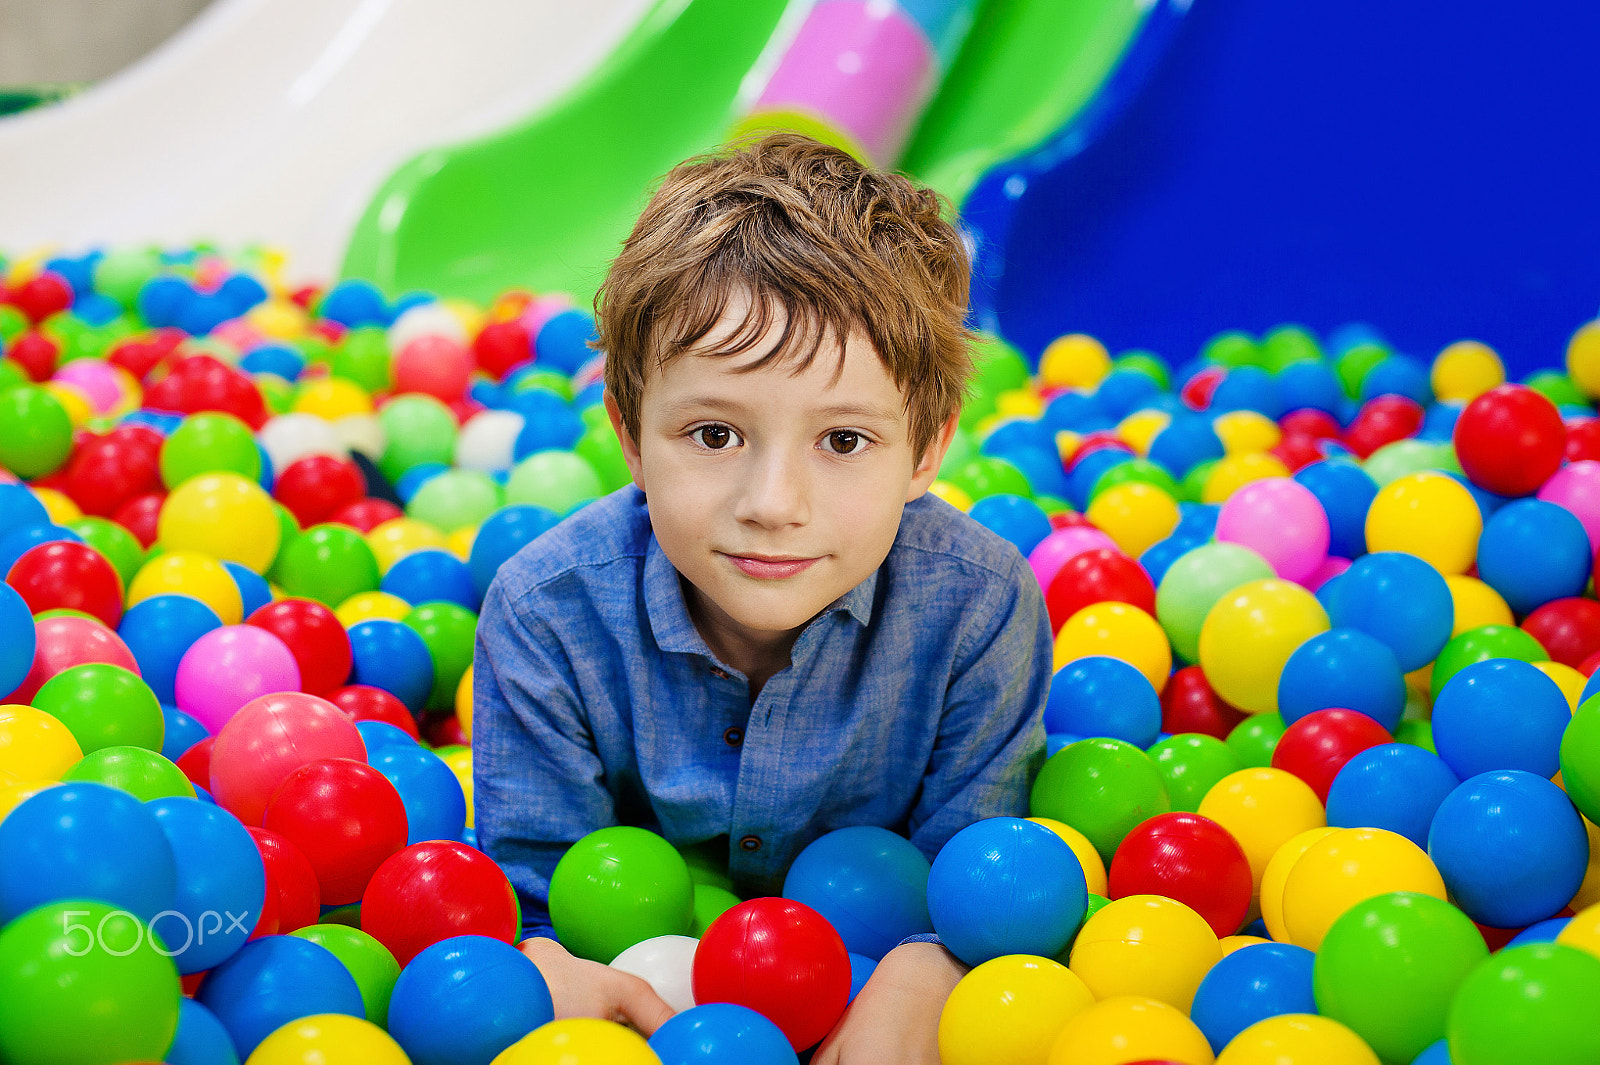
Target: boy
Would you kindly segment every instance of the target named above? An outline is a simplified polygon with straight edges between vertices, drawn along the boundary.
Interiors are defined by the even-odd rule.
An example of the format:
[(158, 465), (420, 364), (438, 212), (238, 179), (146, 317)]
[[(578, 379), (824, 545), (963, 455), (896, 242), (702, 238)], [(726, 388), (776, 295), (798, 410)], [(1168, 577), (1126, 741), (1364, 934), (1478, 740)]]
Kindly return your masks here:
[[(959, 233), (941, 217), (935, 194), (801, 136), (781, 134), (682, 164), (667, 175), (611, 267), (597, 303), (607, 408), (634, 482), (567, 519), (503, 565), (485, 600), (477, 642), (474, 740), (478, 840), (511, 876), (531, 925), (524, 948), (549, 981), (558, 1013), (623, 1019), (648, 1034), (671, 1014), (644, 982), (569, 954), (551, 937), (545, 905), (550, 873), (567, 846), (592, 830), (623, 822), (651, 828), (679, 846), (725, 840), (734, 885), (746, 896), (780, 894), (787, 866), (812, 839), (845, 825), (874, 824), (903, 830), (930, 859), (953, 833), (981, 817), (1025, 814), (1027, 786), (1043, 755), (1042, 713), (1051, 674), (1051, 636), (1042, 597), (1028, 566), (1012, 546), (927, 492), (953, 435), (971, 365), (965, 317), (969, 268)], [(936, 1061), (938, 1011), (964, 969), (937, 943), (910, 942), (889, 952), (815, 1060)]]

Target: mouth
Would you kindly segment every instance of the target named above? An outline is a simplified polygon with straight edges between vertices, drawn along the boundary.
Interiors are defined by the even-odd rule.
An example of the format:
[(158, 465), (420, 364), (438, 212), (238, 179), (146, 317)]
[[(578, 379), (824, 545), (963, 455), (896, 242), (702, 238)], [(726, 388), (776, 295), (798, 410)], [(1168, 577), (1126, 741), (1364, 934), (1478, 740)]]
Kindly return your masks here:
[(819, 560), (815, 557), (747, 555), (723, 554), (745, 575), (759, 579), (786, 579), (797, 575)]

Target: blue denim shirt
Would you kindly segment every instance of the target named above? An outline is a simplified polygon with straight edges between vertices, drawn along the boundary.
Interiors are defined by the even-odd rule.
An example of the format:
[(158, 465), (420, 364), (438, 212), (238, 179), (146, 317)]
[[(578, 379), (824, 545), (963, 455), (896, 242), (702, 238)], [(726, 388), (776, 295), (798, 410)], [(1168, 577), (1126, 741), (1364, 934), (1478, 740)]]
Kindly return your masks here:
[(547, 934), (549, 877), (567, 846), (593, 830), (620, 823), (645, 827), (682, 846), (727, 836), (734, 888), (745, 895), (778, 894), (790, 863), (807, 844), (829, 830), (868, 823), (902, 831), (931, 859), (952, 834), (980, 817), (1026, 814), (1028, 788), (1045, 752), (1042, 716), (1052, 671), (1052, 640), (1043, 598), (1029, 566), (1012, 545), (931, 494), (907, 504), (895, 542), (880, 569), (811, 619), (794, 642), (790, 665), (768, 679), (752, 705), (746, 677), (715, 657), (689, 617), (679, 576), (652, 534), (645, 496), (631, 484), (573, 514), (505, 562), (487, 593), (478, 629), (474, 671), (474, 797), (478, 844), (505, 869), (519, 895), (529, 934)]

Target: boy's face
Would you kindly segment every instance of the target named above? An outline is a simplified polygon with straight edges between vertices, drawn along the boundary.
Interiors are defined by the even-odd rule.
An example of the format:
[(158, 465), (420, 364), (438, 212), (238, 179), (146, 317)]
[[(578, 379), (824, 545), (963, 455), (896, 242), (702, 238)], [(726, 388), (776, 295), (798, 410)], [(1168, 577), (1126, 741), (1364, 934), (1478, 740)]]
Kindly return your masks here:
[[(770, 649), (876, 570), (893, 544), (905, 504), (921, 495), (935, 477), (956, 421), (952, 417), (922, 457), (913, 455), (904, 397), (868, 340), (857, 331), (845, 341), (841, 368), (836, 345), (824, 344), (805, 371), (794, 374), (796, 362), (786, 357), (753, 372), (734, 372), (762, 358), (782, 332), (781, 314), (760, 341), (742, 354), (710, 356), (689, 353), (648, 374), (641, 407), (639, 439), (631, 439), (610, 396), (605, 401), (636, 484), (648, 494), (652, 528), (666, 556), (690, 584), (690, 610), (714, 651), (737, 657), (742, 649)], [(712, 350), (742, 322), (748, 303), (732, 299), (726, 314), (698, 350)]]

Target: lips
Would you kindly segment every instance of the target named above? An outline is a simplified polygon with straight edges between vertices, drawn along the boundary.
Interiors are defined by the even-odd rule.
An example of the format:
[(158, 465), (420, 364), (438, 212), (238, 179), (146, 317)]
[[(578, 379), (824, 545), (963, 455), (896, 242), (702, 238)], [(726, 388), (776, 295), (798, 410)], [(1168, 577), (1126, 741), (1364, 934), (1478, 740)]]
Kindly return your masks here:
[(727, 554), (730, 561), (745, 575), (760, 579), (783, 579), (795, 576), (811, 566), (818, 558), (794, 557), (746, 556)]

